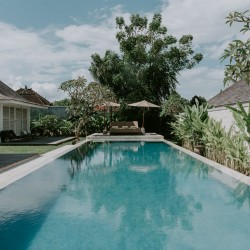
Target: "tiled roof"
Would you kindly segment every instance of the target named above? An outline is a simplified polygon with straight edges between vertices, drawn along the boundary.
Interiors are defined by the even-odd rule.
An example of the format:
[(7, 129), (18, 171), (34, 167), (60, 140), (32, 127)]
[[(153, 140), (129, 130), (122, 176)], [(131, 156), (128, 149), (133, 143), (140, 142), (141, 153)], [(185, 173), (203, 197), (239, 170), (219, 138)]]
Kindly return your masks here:
[(236, 83), (235, 83), (218, 94), (209, 100), (208, 99), (208, 103), (215, 106), (215, 107), (229, 105), (235, 104), (238, 102), (245, 103), (250, 101), (250, 85), (247, 85), (244, 81), (240, 81)]
[(46, 99), (30, 88), (24, 87), (26, 88), (20, 88), (19, 90), (15, 91), (24, 98), (30, 102), (35, 103), (40, 105), (44, 105), (48, 106), (52, 104)]
[(1, 99), (10, 99), (18, 101), (27, 102), (27, 100), (26, 100), (12, 89), (11, 88), (1, 81), (0, 82), (0, 93)]

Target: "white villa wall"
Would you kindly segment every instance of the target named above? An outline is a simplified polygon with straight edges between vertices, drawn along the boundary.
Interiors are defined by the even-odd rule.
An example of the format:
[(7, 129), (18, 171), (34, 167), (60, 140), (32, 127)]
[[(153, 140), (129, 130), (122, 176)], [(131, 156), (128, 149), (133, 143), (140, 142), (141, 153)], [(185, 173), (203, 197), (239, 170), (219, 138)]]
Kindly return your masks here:
[(214, 119), (215, 121), (220, 122), (221, 120), (222, 124), (222, 127), (224, 127), (225, 131), (229, 131), (230, 127), (233, 125), (235, 128), (235, 122), (233, 117), (232, 112), (224, 107), (220, 107), (222, 108), (215, 108), (211, 110), (208, 112), (209, 116), (210, 117)]
[[(208, 110), (209, 117), (210, 117), (219, 122), (221, 121), (222, 123), (222, 128), (223, 126), (226, 132), (227, 130), (227, 133), (232, 125), (232, 132), (236, 133), (237, 131), (238, 133), (239, 129), (237, 126), (232, 113), (230, 110), (225, 107), (216, 107), (218, 108), (214, 108), (209, 111)], [(248, 103), (244, 103), (243, 106), (248, 113)], [(250, 145), (246, 142), (245, 141), (245, 145), (248, 149), (249, 154), (250, 152)], [(233, 107), (238, 107), (237, 105), (233, 105)]]
[[(238, 128), (236, 124), (232, 113), (230, 110), (223, 106), (224, 107), (217, 107), (210, 110), (209, 111), (209, 117), (210, 117), (219, 122), (220, 120), (222, 123), (222, 128), (223, 126), (226, 131), (229, 131), (230, 127), (233, 126), (233, 130), (238, 131)], [(248, 110), (248, 103), (244, 103), (243, 106), (246, 109), (244, 110)], [(232, 107), (236, 107), (237, 109), (237, 105), (233, 105)]]

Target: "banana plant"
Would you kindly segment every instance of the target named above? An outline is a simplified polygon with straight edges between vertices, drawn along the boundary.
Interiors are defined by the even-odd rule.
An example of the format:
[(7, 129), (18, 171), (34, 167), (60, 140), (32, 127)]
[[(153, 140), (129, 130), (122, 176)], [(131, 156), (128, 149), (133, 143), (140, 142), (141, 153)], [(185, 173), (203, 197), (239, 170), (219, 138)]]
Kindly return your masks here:
[[(190, 150), (194, 150), (194, 148), (197, 144), (204, 145), (205, 149), (204, 156), (212, 160), (236, 170), (245, 174), (250, 174), (250, 157), (248, 153), (244, 137), (232, 132), (232, 128), (227, 132), (225, 131), (220, 122), (218, 122), (209, 117), (207, 112), (208, 106), (204, 105), (201, 106), (196, 105), (185, 107), (184, 112), (178, 115), (176, 121), (172, 123), (174, 133), (178, 139), (182, 140), (182, 146)], [(242, 108), (239, 108), (241, 113), (245, 114), (246, 117), (250, 116), (244, 109), (244, 112)], [(243, 122), (239, 123), (241, 128), (245, 128), (244, 119)]]
[(182, 141), (182, 145), (189, 149), (193, 150), (194, 146), (203, 144), (201, 139), (203, 134), (202, 125), (202, 124), (207, 122), (208, 116), (208, 111), (209, 105), (204, 103), (200, 105), (198, 101), (196, 99), (196, 104), (190, 107), (191, 106), (185, 106), (184, 108), (184, 112), (176, 116), (176, 121), (170, 124), (173, 128), (173, 132), (176, 136), (178, 138)]
[(248, 111), (245, 110), (242, 104), (242, 103), (239, 102), (237, 103), (238, 109), (230, 106), (226, 106), (228, 109), (232, 111), (233, 115), (234, 118), (238, 127), (241, 132), (244, 139), (249, 143), (250, 143), (250, 101)]

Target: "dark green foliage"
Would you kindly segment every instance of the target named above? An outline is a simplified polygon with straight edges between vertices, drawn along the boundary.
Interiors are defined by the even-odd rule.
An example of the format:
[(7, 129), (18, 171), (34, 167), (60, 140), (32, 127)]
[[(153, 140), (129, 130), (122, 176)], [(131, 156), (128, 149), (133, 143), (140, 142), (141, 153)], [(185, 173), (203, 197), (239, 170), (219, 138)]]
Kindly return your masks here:
[(55, 101), (53, 102), (53, 106), (69, 106), (70, 104), (70, 100), (67, 98), (57, 101)]
[(97, 54), (92, 55), (92, 59), (90, 71), (95, 80), (104, 85), (111, 87), (118, 98), (130, 102), (134, 102), (146, 99), (154, 103), (159, 104), (175, 89), (177, 81), (176, 77), (179, 71), (185, 68), (192, 68), (203, 59), (201, 54), (195, 54), (191, 47), (193, 37), (189, 35), (182, 36), (179, 41), (174, 37), (166, 33), (168, 29), (161, 24), (162, 19), (160, 14), (155, 14), (150, 24), (147, 18), (137, 14), (130, 17), (130, 23), (128, 26), (122, 16), (115, 18), (118, 30), (116, 37), (120, 46), (120, 55), (108, 50), (105, 54), (103, 58)]
[(176, 92), (175, 92), (169, 96), (167, 100), (163, 102), (161, 107), (161, 111), (160, 115), (162, 116), (171, 115), (175, 115), (179, 114), (179, 113), (184, 111), (184, 107), (189, 104), (189, 101), (186, 99), (182, 97)]
[(31, 122), (31, 131), (38, 136), (51, 136), (72, 135), (73, 130), (73, 126), (71, 122), (66, 120), (60, 119), (53, 115), (46, 115), (38, 119), (36, 119)]
[(195, 96), (192, 97), (190, 101), (190, 106), (196, 105), (196, 100), (197, 100), (199, 105), (202, 105), (203, 103), (206, 104), (207, 102), (207, 101), (204, 97), (195, 95)]
[(172, 140), (173, 138), (173, 130), (170, 124), (176, 120), (176, 115), (184, 111), (184, 107), (189, 104), (189, 101), (182, 97), (176, 91), (169, 96), (167, 100), (163, 101), (162, 105), (161, 106), (161, 110), (160, 114), (161, 120), (161, 129), (163, 129), (164, 133), (165, 138)]
[(68, 113), (67, 112), (67, 107), (63, 106), (49, 106), (48, 109), (35, 108), (31, 108), (31, 120), (36, 120), (46, 115), (53, 115), (57, 117), (58, 118), (64, 119), (68, 119), (69, 117)]
[[(86, 124), (85, 129), (85, 134), (86, 136), (90, 134), (103, 132), (104, 126), (104, 114), (94, 113), (96, 114), (93, 114)], [(108, 121), (105, 122), (108, 123)]]

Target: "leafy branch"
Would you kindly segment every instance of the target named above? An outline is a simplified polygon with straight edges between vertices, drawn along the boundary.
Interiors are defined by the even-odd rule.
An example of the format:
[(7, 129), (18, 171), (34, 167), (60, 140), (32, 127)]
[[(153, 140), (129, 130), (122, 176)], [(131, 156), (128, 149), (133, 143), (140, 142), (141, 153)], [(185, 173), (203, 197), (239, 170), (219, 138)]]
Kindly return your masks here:
[[(224, 51), (223, 55), (220, 57), (221, 61), (228, 59), (230, 64), (226, 65), (224, 81), (224, 85), (225, 84), (242, 80), (246, 81), (247, 84), (250, 84), (250, 37), (245, 41), (237, 40), (233, 40)], [(244, 12), (233, 12), (229, 14), (226, 18), (227, 19), (226, 23), (227, 23), (231, 26), (235, 22), (244, 24), (242, 29), (239, 31), (244, 34), (250, 31), (250, 19), (249, 10)]]

